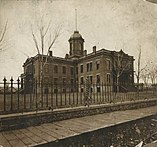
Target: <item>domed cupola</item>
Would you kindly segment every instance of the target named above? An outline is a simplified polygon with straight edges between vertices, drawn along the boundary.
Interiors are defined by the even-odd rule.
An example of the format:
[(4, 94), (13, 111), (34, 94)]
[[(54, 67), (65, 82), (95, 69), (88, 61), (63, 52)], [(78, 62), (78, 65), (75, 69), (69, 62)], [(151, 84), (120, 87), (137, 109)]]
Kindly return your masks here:
[(84, 46), (84, 38), (83, 40), (81, 33), (80, 35), (79, 31), (74, 31), (74, 34), (72, 34), (69, 40), (70, 48), (69, 56), (70, 55), (69, 57), (72, 58), (78, 58), (83, 56)]
[(74, 34), (71, 35), (70, 39), (75, 39), (78, 38), (76, 39), (80, 38), (78, 39), (82, 38), (82, 35), (78, 33), (80, 32), (78, 31), (74, 31)]

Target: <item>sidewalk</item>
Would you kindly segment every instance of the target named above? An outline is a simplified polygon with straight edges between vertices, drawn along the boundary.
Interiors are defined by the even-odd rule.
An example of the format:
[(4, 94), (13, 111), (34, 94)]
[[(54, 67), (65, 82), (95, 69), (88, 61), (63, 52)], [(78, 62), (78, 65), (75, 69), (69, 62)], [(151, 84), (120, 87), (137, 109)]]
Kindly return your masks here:
[(117, 111), (109, 113), (100, 114), (96, 115), (77, 118), (50, 123), (46, 123), (38, 126), (34, 126), (28, 127), (24, 129), (13, 130), (11, 131), (0, 132), (0, 145), (7, 147), (14, 146), (12, 147), (32, 146), (44, 144), (55, 141), (65, 138), (81, 134), (83, 133), (92, 131), (103, 128), (126, 122), (140, 118), (152, 115), (157, 113), (157, 106), (152, 106), (154, 107), (150, 107), (133, 110), (119, 111)]

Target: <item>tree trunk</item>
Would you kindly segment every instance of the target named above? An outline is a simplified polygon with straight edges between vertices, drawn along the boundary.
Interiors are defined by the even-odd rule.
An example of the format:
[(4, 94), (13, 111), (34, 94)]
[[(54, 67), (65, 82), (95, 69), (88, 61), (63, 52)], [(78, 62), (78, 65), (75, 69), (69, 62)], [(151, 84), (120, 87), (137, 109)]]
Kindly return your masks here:
[(137, 94), (139, 98), (139, 76), (137, 76)]
[(116, 85), (117, 89), (116, 87), (117, 92), (119, 92), (119, 76), (115, 77), (117, 78), (116, 81), (117, 81)]

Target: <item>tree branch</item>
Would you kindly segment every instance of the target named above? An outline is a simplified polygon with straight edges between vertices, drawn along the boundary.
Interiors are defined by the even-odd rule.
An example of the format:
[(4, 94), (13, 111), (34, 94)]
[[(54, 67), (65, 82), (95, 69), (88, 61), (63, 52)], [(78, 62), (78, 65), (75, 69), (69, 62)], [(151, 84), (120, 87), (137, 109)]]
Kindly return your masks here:
[(54, 38), (51, 42), (48, 48), (47, 53), (48, 53), (57, 39), (59, 37), (60, 33), (60, 29), (59, 29), (55, 31)]
[(40, 31), (41, 44), (42, 56), (44, 53), (44, 35), (43, 34), (44, 30), (43, 26), (42, 26), (39, 31)]
[(49, 21), (49, 23), (46, 29), (46, 30), (43, 35), (44, 36), (47, 34), (47, 30), (48, 31), (51, 24), (51, 21)]
[(3, 31), (0, 39), (0, 44), (1, 44), (3, 40), (6, 33), (8, 21), (6, 23)]
[(40, 54), (40, 52), (38, 44), (34, 33), (33, 32), (32, 25), (31, 27), (31, 32), (33, 37), (33, 41), (34, 41), (38, 54)]

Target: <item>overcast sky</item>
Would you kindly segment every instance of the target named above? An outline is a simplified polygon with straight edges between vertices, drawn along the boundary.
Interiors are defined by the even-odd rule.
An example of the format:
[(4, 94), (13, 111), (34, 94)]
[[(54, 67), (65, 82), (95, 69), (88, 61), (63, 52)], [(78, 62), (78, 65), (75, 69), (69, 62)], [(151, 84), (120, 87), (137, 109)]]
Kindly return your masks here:
[(8, 19), (8, 27), (6, 36), (3, 51), (0, 51), (0, 81), (3, 76), (8, 76), (18, 77), (23, 71), (22, 65), (28, 57), (34, 56), (37, 53), (34, 44), (31, 34), (31, 24), (36, 34), (37, 32), (36, 26), (42, 17), (45, 25), (47, 25), (51, 19), (51, 25), (50, 32), (53, 33), (53, 30), (59, 26), (62, 26), (61, 34), (52, 49), (53, 51), (53, 55), (63, 57), (69, 52), (69, 45), (68, 40), (74, 31), (75, 29), (75, 9), (77, 9), (78, 15), (78, 30), (85, 40), (85, 48), (88, 52), (88, 53), (92, 51), (92, 46), (97, 45), (97, 50), (103, 48), (111, 50), (120, 50), (121, 48), (127, 53), (133, 56), (137, 59), (139, 45), (141, 45), (143, 66), (148, 61), (157, 61), (157, 5), (141, 0), (0, 0), (0, 30), (2, 29)]

